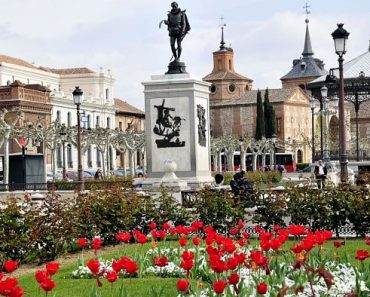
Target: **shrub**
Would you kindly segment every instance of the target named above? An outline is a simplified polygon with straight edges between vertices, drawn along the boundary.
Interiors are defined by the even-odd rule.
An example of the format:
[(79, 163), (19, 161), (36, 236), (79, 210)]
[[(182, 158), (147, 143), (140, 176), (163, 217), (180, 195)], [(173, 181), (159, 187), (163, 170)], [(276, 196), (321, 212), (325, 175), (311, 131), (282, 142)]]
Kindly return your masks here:
[(211, 225), (217, 230), (221, 232), (227, 231), (230, 227), (234, 226), (239, 220), (243, 220), (244, 214), (244, 206), (240, 207), (229, 192), (223, 191), (214, 191), (206, 187), (197, 194), (197, 202), (195, 206), (195, 212), (198, 216), (198, 219), (206, 225)]
[(304, 169), (310, 165), (309, 163), (297, 163), (296, 165), (297, 171), (303, 169)]

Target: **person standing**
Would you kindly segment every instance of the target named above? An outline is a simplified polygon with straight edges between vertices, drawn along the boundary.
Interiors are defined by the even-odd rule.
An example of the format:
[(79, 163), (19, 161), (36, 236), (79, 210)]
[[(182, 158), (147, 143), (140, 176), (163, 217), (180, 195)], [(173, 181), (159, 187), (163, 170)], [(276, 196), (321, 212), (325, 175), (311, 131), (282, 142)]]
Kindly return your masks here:
[(318, 187), (319, 189), (323, 189), (325, 186), (325, 181), (327, 177), (327, 169), (325, 165), (322, 160), (319, 160), (318, 165), (316, 165), (314, 170), (314, 174), (317, 180)]

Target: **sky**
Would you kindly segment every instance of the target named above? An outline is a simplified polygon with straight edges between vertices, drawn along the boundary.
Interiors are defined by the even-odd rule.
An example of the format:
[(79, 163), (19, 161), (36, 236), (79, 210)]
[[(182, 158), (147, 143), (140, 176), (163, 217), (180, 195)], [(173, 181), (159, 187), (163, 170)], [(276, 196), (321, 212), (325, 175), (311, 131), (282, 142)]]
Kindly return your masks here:
[[(115, 79), (114, 97), (122, 99), (139, 108), (144, 108), (144, 99), (142, 82), (150, 80), (151, 75), (164, 74), (171, 56), (168, 33), (165, 26), (159, 29), (158, 23), (165, 18), (172, 2), (165, 0), (0, 0), (2, 11), (0, 22), (0, 53), (33, 62), (37, 65), (54, 68), (85, 67), (98, 71), (102, 66), (104, 71), (110, 69)], [(182, 59), (186, 64), (187, 70), (192, 76), (200, 79), (212, 71), (212, 53), (218, 49), (220, 40), (220, 16), (226, 19), (225, 42), (234, 49), (234, 63), (237, 72), (254, 80), (253, 89), (276, 88), (281, 87), (280, 78), (291, 69), (293, 59), (299, 58), (302, 52), (305, 32), (305, 0), (178, 0), (181, 9), (186, 9), (191, 27), (190, 34), (184, 38)], [(370, 31), (370, 0), (310, 0), (309, 25), (313, 49), (316, 57), (324, 60), (327, 69), (338, 66), (331, 33), (336, 29), (336, 23), (344, 23), (344, 27), (349, 31), (348, 49), (345, 59), (347, 61), (367, 51), (369, 47)]]

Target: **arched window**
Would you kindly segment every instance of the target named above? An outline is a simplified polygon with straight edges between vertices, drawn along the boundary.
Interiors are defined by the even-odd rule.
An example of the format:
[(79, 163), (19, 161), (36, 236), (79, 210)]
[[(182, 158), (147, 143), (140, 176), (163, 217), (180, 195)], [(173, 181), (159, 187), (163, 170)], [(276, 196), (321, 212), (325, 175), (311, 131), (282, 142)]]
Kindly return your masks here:
[(96, 116), (96, 122), (95, 125), (97, 129), (100, 125), (100, 117), (98, 116)]
[(101, 153), (97, 147), (96, 149), (96, 157), (97, 167), (101, 167), (102, 166), (101, 161)]
[(110, 121), (110, 117), (107, 117), (107, 128), (110, 129), (111, 128)]
[(72, 146), (73, 145), (69, 144), (67, 146), (67, 158), (68, 168), (73, 168), (72, 150)]
[(87, 152), (87, 165), (90, 169), (92, 166), (92, 150), (91, 146), (89, 146)]
[(68, 112), (67, 115), (67, 127), (71, 127), (72, 123), (71, 125), (72, 120), (71, 117), (71, 112)]
[(297, 152), (297, 163), (302, 163), (303, 161), (303, 154), (302, 150), (299, 149)]
[(110, 99), (110, 95), (109, 88), (106, 88), (105, 93), (106, 100), (109, 100)]
[(58, 110), (56, 113), (56, 122), (61, 123), (61, 112)]
[(57, 161), (57, 166), (58, 168), (62, 168), (62, 147), (59, 145), (57, 148), (57, 157), (56, 155)]

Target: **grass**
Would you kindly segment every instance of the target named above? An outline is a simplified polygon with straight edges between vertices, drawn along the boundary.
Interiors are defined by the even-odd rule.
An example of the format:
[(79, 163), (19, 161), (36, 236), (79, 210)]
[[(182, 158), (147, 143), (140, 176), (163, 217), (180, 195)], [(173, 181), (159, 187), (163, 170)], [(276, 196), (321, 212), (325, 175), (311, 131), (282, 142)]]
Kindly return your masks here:
[[(144, 297), (151, 296), (172, 297), (177, 296), (176, 283), (177, 279), (171, 278), (146, 277), (144, 278), (137, 278), (118, 280), (114, 287), (117, 290), (121, 283), (127, 291), (127, 296), (134, 297)], [(57, 274), (52, 278), (56, 281), (57, 286), (49, 296), (62, 297), (87, 297), (91, 296), (92, 290), (97, 287), (95, 279), (71, 279), (71, 272), (76, 269), (77, 263), (63, 266)], [(347, 254), (350, 263), (357, 265), (359, 261), (355, 260), (356, 250), (361, 249), (366, 249), (370, 251), (370, 247), (365, 245), (364, 240), (347, 240), (346, 245), (338, 249), (334, 248), (332, 240), (325, 244), (326, 252), (332, 255), (335, 251), (343, 260)], [(146, 244), (142, 246), (133, 244), (123, 246), (119, 251), (100, 253), (100, 257), (109, 260), (123, 256), (127, 256), (135, 258), (139, 255), (143, 255), (145, 251), (151, 248), (151, 244)], [(44, 292), (40, 292), (33, 274), (27, 274), (19, 277), (20, 286), (28, 292), (27, 296), (38, 297), (46, 296)], [(112, 297), (112, 286), (105, 280), (103, 280), (103, 287), (99, 288), (102, 297)], [(177, 247), (178, 243), (174, 241), (164, 242), (157, 243), (159, 247)], [(290, 241), (284, 245), (286, 251), (294, 242)], [(161, 295), (157, 294), (163, 287), (163, 291)], [(255, 241), (252, 241), (251, 245), (255, 245)], [(154, 289), (157, 293), (153, 293)]]

